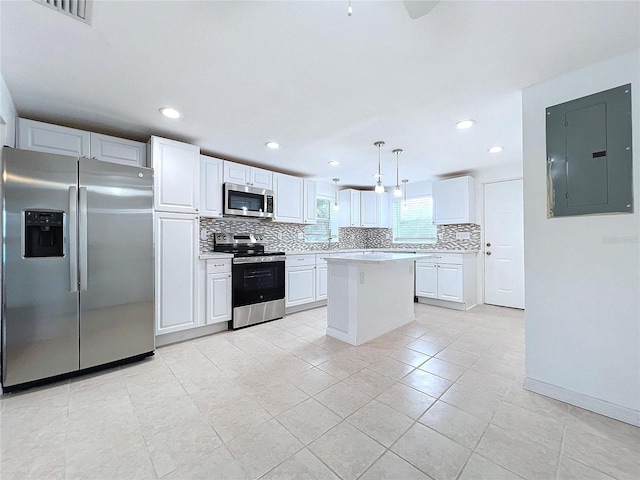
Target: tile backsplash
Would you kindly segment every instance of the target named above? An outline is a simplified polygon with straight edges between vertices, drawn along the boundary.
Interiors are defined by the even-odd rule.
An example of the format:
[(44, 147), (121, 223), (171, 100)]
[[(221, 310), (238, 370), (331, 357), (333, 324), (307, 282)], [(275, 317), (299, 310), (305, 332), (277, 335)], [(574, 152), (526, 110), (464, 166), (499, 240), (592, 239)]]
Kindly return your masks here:
[[(352, 227), (339, 229), (339, 241), (331, 244), (332, 249), (392, 248), (421, 249), (442, 249), (463, 250), (480, 248), (480, 225), (472, 224), (438, 226), (438, 239), (436, 243), (426, 244), (393, 244), (392, 239), (392, 230), (388, 228), (360, 228)], [(298, 224), (271, 223), (256, 221), (221, 219), (200, 217), (200, 251), (205, 252), (213, 250), (215, 233), (223, 232), (263, 234), (265, 238), (266, 249), (272, 251), (317, 250), (327, 248), (327, 243), (307, 243), (304, 238), (304, 225)], [(469, 240), (457, 240), (455, 234), (459, 232), (467, 232), (471, 235)]]

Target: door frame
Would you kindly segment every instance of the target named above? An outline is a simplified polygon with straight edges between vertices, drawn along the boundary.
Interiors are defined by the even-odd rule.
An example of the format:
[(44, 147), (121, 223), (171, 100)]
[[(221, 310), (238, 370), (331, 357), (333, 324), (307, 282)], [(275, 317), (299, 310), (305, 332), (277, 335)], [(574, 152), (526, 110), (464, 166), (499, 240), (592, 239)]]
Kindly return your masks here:
[[(481, 241), (479, 253), (482, 255), (482, 259), (479, 263), (478, 267), (478, 279), (482, 289), (482, 294), (478, 297), (482, 299), (482, 303), (485, 304), (485, 296), (486, 292), (485, 283), (486, 276), (485, 267), (485, 250), (486, 218), (485, 186), (489, 184), (494, 184), (507, 182), (511, 181), (520, 180), (523, 182), (523, 191), (524, 189), (524, 181), (523, 176), (514, 176), (512, 177), (502, 178), (498, 180), (489, 180), (481, 182), (481, 192), (480, 196), (481, 202), (481, 215), (482, 220), (481, 233)], [(524, 247), (524, 237), (523, 239), (523, 249)], [(524, 215), (524, 206), (523, 208), (523, 217)], [(512, 307), (503, 307), (507, 309)], [(523, 264), (523, 268), (527, 268)]]

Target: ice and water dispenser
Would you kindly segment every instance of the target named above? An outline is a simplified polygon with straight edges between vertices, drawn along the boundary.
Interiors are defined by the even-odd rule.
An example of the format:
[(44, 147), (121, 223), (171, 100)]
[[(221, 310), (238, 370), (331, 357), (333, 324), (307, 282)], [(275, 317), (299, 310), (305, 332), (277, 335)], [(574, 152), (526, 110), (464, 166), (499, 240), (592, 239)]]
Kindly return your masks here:
[(25, 211), (24, 234), (24, 256), (28, 258), (35, 257), (59, 257), (64, 256), (64, 246), (63, 223), (64, 213), (59, 211), (55, 212), (49, 211)]

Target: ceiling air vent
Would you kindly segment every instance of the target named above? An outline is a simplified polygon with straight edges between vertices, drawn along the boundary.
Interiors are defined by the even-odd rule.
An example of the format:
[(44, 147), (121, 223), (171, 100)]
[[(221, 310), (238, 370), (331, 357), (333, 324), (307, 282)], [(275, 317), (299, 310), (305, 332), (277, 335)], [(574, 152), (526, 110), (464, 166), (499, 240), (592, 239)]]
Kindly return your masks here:
[(90, 25), (91, 23), (92, 6), (93, 0), (34, 0), (35, 2), (49, 7), (67, 15)]

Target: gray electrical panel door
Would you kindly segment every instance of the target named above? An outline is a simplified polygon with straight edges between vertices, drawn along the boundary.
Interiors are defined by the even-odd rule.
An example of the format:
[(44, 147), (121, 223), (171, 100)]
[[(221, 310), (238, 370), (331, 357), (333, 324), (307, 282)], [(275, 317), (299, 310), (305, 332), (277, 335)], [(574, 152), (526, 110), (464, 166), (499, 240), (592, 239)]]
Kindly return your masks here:
[(547, 164), (549, 200), (549, 217), (561, 216), (633, 212), (632, 156), (631, 88), (630, 84), (547, 108), (546, 113)]

